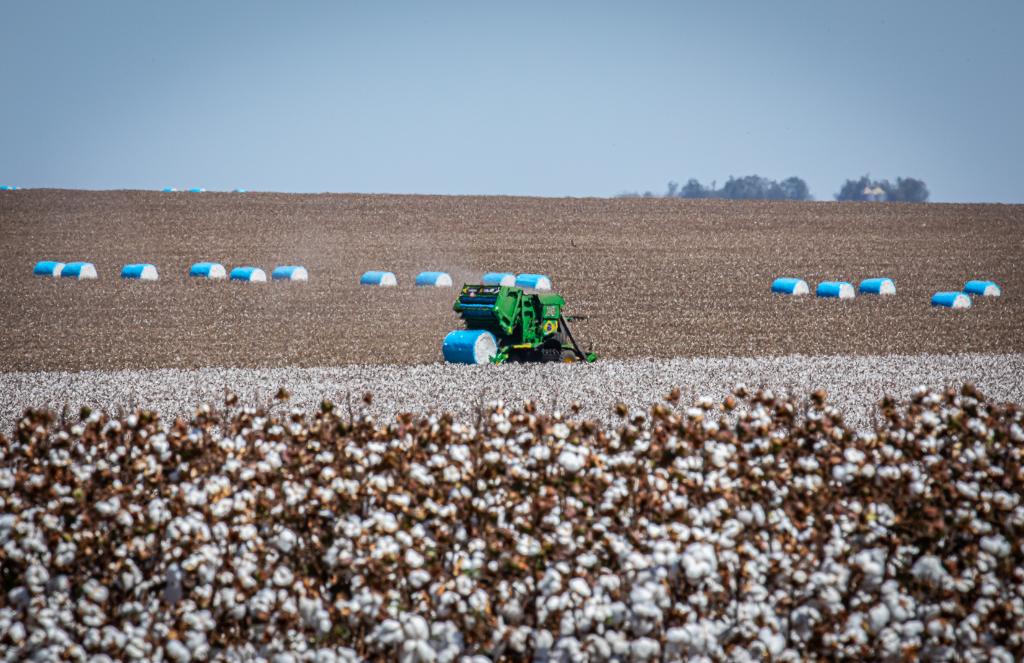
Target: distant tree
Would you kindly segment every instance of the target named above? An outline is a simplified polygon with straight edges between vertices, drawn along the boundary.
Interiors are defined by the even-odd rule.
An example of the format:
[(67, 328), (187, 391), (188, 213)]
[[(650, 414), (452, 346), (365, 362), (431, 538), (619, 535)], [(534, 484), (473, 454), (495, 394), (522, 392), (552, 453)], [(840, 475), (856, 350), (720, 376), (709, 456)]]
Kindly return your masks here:
[(676, 197), (678, 192), (679, 186), (678, 182), (670, 181), (667, 186), (667, 191), (665, 197), (669, 198)]
[(902, 202), (921, 203), (927, 202), (930, 194), (925, 183), (921, 180), (913, 178), (897, 178), (896, 186), (892, 190), (888, 192), (888, 199)]
[(836, 201), (860, 201), (867, 200), (868, 194), (864, 191), (868, 191), (872, 188), (872, 184), (868, 175), (865, 175), (856, 180), (846, 180), (841, 189), (835, 196)]
[(679, 193), (679, 197), (694, 199), (702, 199), (712, 197), (714, 191), (702, 185), (698, 180), (690, 178), (682, 188)]
[(793, 176), (782, 181), (779, 186), (781, 187), (784, 199), (789, 200), (794, 200), (803, 201), (811, 199), (809, 188), (805, 181), (798, 177)]
[(898, 178), (895, 185), (887, 180), (872, 180), (868, 174), (856, 180), (847, 180), (835, 196), (837, 201), (878, 201), (911, 202), (920, 203), (927, 202), (930, 194), (924, 182), (914, 178)]

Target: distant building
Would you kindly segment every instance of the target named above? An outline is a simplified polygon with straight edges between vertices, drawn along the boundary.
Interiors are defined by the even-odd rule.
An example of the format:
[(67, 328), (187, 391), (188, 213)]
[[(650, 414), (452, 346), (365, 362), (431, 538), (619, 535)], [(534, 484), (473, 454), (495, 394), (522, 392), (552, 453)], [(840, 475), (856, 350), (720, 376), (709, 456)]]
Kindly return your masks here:
[(885, 191), (882, 187), (877, 185), (873, 187), (866, 185), (862, 192), (863, 200), (875, 202), (883, 202), (887, 199), (887, 195)]

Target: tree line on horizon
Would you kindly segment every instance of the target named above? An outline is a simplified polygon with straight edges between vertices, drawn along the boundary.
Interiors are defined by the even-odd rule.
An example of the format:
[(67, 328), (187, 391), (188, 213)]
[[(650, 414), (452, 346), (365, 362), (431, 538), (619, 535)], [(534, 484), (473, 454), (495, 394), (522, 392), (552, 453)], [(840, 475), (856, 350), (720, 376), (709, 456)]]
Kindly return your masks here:
[[(692, 177), (681, 187), (677, 181), (670, 181), (664, 194), (659, 196), (650, 191), (620, 193), (617, 198), (653, 198), (657, 197), (697, 199), (762, 200), (782, 200), (805, 201), (814, 199), (805, 181), (795, 176), (778, 181), (756, 175), (730, 178), (718, 189), (716, 180), (707, 186)], [(898, 177), (895, 183), (885, 180), (873, 180), (866, 174), (857, 179), (847, 179), (834, 197), (836, 201), (860, 201), (927, 203), (930, 193), (924, 181), (910, 177)]]

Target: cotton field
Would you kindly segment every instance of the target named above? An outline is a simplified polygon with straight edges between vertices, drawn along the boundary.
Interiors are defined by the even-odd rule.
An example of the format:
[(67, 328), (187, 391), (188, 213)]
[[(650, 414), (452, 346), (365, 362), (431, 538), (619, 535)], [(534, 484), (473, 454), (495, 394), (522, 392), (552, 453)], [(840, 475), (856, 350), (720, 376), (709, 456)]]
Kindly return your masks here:
[(324, 403), (312, 411), (296, 407), (282, 415), (241, 405), (230, 393), (221, 408), (201, 407), (190, 420), (165, 421), (143, 409), (118, 418), (84, 410), (79, 418), (29, 410), (0, 448), (1, 644), (5, 660), (269, 660), (536, 661), (801, 660), (806, 658), (1019, 660), (1024, 654), (1024, 503), (1024, 415), (1017, 406), (997, 404), (967, 385), (961, 392), (917, 390), (906, 404), (884, 400), (873, 434), (854, 433), (820, 390), (801, 400), (740, 388), (720, 401), (684, 402), (678, 389), (643, 413), (620, 404), (615, 425), (581, 420), (572, 412), (543, 414), (531, 403), (518, 410), (492, 404), (469, 425), (445, 416), (407, 416), (375, 421), (367, 393), (361, 409)]

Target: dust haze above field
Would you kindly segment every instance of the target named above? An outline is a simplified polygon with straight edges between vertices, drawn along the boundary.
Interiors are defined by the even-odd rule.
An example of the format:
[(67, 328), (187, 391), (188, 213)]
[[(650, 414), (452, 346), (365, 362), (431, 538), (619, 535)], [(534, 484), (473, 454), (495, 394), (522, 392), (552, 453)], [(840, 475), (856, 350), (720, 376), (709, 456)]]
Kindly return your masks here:
[[(456, 290), (413, 288), (414, 275), (423, 270), (448, 270), (457, 283), (476, 281), (484, 271), (542, 272), (551, 276), (556, 290), (566, 296), (569, 313), (590, 316), (576, 325), (576, 337), (606, 358), (1024, 352), (1024, 205), (926, 205), (366, 195), (27, 190), (0, 193), (0, 302), (5, 328), (0, 338), (0, 371), (156, 368), (327, 366), (370, 363), (409, 364), (440, 362), (442, 337), (461, 323), (451, 309)], [(895, 279), (897, 296), (840, 301), (771, 296), (769, 282), (779, 275), (799, 276), (811, 282), (886, 276)], [(310, 270), (310, 282), (252, 284), (197, 282), (186, 277), (189, 264), (206, 260), (271, 269), (278, 264), (302, 264)], [(1003, 285), (1003, 298), (981, 300), (968, 311), (935, 310), (928, 303), (933, 291), (959, 289), (969, 278), (990, 278)], [(32, 277), (32, 264), (41, 259), (92, 261), (100, 274), (98, 281), (78, 282)], [(119, 268), (129, 262), (154, 262), (161, 274), (156, 283), (122, 282)], [(358, 276), (369, 268), (395, 271), (400, 286), (389, 289), (359, 287)]]

